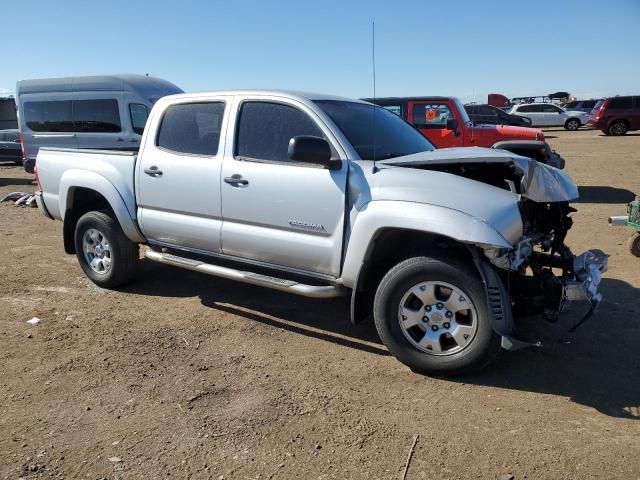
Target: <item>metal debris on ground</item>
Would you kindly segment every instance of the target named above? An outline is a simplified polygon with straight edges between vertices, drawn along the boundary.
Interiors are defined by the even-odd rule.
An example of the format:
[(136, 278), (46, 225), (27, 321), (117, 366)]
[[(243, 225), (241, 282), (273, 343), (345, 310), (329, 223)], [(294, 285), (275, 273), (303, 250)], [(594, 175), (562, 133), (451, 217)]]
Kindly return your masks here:
[(0, 198), (0, 202), (10, 201), (14, 202), (16, 206), (30, 207), (34, 208), (37, 207), (35, 193), (19, 192), (12, 192)]

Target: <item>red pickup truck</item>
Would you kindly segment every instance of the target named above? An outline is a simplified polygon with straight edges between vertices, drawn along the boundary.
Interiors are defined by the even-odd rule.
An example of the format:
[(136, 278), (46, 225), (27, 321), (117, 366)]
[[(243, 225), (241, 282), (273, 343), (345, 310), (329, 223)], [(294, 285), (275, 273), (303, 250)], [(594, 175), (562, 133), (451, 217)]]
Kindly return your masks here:
[(413, 125), (438, 148), (459, 147), (471, 147), (502, 148), (549, 164), (564, 169), (564, 160), (548, 146), (542, 130), (531, 128), (501, 125), (476, 125), (471, 122), (460, 100), (454, 97), (389, 97), (363, 100), (380, 105), (397, 114)]

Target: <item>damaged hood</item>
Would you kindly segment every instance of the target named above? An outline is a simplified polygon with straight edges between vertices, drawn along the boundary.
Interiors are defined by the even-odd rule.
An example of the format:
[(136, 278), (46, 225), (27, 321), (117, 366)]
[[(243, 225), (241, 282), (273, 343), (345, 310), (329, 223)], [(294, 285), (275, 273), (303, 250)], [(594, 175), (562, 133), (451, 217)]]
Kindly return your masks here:
[(522, 196), (536, 202), (559, 202), (576, 200), (579, 196), (577, 187), (570, 177), (562, 171), (555, 168), (528, 158), (504, 150), (473, 147), (458, 147), (434, 150), (380, 161), (377, 164), (401, 167), (426, 169), (446, 165), (483, 164), (509, 164), (521, 176), (520, 191)]

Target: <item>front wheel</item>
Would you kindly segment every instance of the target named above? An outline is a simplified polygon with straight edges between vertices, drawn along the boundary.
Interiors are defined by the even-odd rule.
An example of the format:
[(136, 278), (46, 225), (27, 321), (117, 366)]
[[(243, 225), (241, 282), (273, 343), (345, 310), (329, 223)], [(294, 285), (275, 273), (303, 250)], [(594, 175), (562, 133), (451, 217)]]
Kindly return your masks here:
[(83, 215), (77, 222), (74, 239), (77, 258), (85, 274), (97, 285), (104, 288), (113, 288), (125, 284), (134, 276), (136, 264), (139, 258), (138, 246), (127, 238), (111, 212), (105, 211), (92, 211)]
[(637, 257), (640, 257), (640, 232), (637, 232), (631, 236), (628, 241), (628, 247), (630, 252)]
[(394, 356), (413, 370), (421, 373), (443, 375), (458, 375), (471, 373), (487, 365), (497, 354), (500, 348), (500, 339), (491, 328), (485, 291), (482, 283), (476, 274), (453, 260), (422, 257), (414, 257), (399, 263), (386, 274), (377, 289), (374, 305), (374, 320), (380, 338)]
[(565, 123), (564, 128), (569, 131), (573, 131), (578, 130), (581, 124), (579, 120), (577, 119), (568, 119)]

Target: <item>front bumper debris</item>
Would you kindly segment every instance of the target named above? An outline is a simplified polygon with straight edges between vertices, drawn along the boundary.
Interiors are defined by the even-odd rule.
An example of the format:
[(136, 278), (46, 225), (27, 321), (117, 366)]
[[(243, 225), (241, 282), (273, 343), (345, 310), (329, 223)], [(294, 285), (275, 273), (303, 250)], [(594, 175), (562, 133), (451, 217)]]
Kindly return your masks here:
[(602, 274), (607, 271), (608, 265), (608, 259), (606, 254), (602, 250), (595, 249), (589, 250), (580, 255), (575, 257), (573, 261), (573, 268), (575, 279), (565, 282), (563, 296), (563, 302), (580, 301), (589, 301), (594, 309), (595, 309), (602, 300), (602, 295), (599, 291), (599, 287), (602, 279)]

